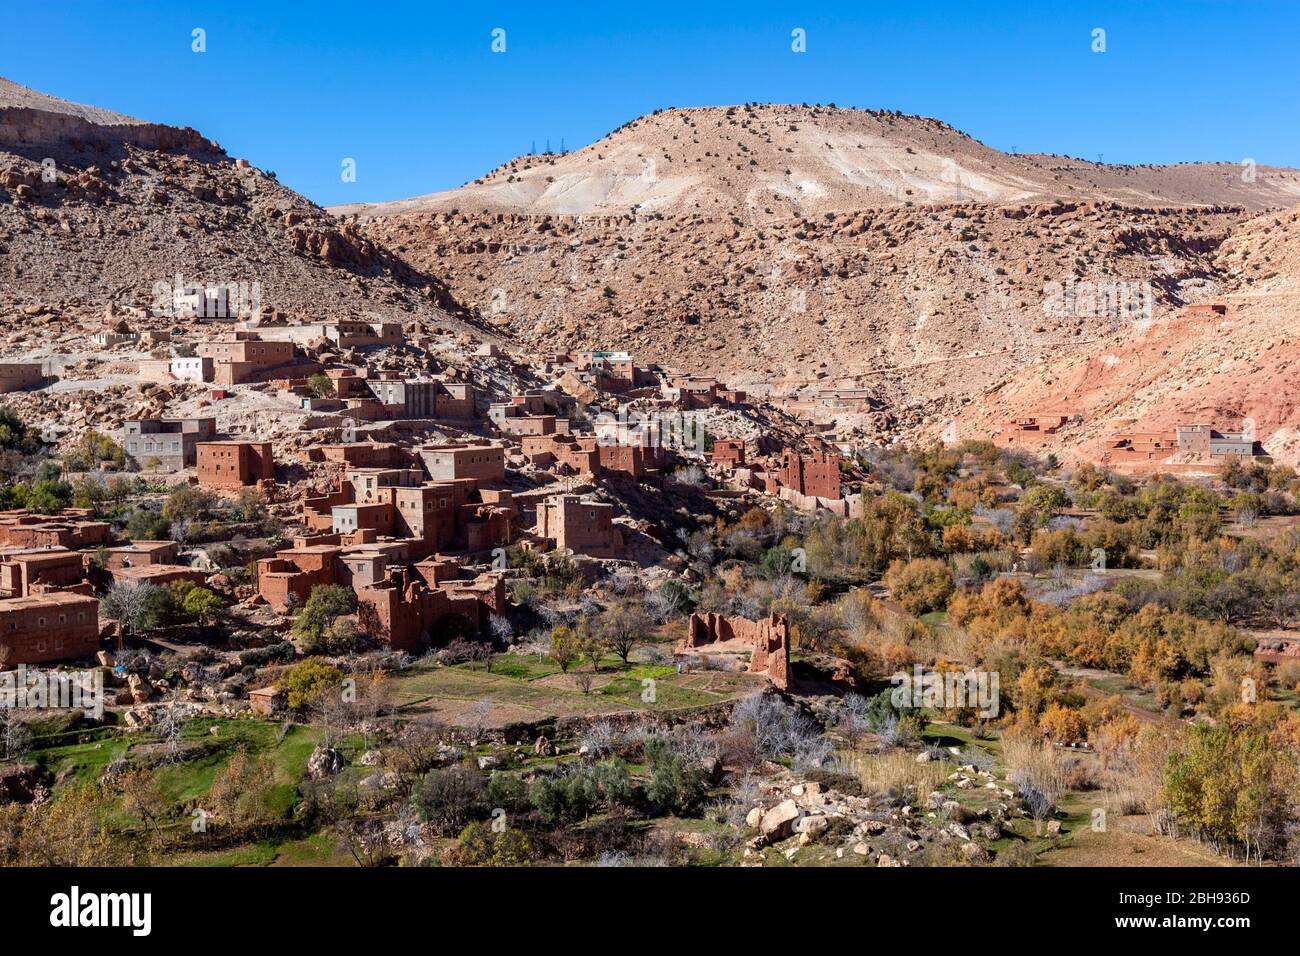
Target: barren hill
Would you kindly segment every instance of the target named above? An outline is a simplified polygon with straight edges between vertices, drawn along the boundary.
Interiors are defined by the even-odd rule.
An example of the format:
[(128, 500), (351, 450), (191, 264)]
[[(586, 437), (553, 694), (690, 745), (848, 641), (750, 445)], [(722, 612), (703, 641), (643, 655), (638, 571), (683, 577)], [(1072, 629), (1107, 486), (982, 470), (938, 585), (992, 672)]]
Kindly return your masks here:
[(1117, 166), (1057, 156), (1001, 153), (938, 120), (889, 112), (788, 104), (664, 110), (635, 120), (585, 148), (564, 155), (524, 155), (457, 189), (390, 203), (337, 207), (337, 214), (390, 215), (415, 211), (510, 212), (575, 215), (641, 213), (732, 215), (757, 222), (869, 208), (961, 202), (1020, 203), (1059, 199), (1119, 202), (1134, 205), (1237, 205), (1256, 210), (1293, 204), (1300, 199), (1300, 171), (1268, 167), (1245, 168), (1235, 163)]
[(988, 437), (1007, 421), (1052, 408), (1079, 413), (1083, 420), (1048, 440), (1044, 445), (1067, 458), (1103, 460), (1108, 438), (1118, 431), (1169, 431), (1177, 423), (1204, 422), (1224, 430), (1250, 428), (1274, 458), (1294, 466), (1300, 463), (1300, 298), (1300, 208), (1261, 216), (1242, 224), (1218, 249), (1213, 263), (1224, 293), (1215, 299), (1231, 307), (1227, 316), (1199, 316), (1180, 311), (1157, 312), (1152, 321), (1133, 322), (1082, 351), (1033, 368), (981, 396), (957, 417), (958, 437)]
[(1124, 325), (1126, 318), (1109, 312), (1051, 311), (1046, 290), (1073, 277), (1111, 284), (1138, 284), (1163, 309), (1217, 292), (1216, 249), (1244, 214), (1233, 209), (1135, 209), (1112, 204), (1057, 202), (1014, 206), (962, 205), (881, 209), (756, 225), (722, 216), (554, 217), (420, 213), (375, 218), (361, 224), (363, 234), (423, 268), (444, 276), (457, 300), (535, 349), (603, 346), (629, 349), (649, 360), (711, 374), (756, 390), (778, 379), (796, 383), (851, 378), (877, 391), (899, 426), (915, 426), (946, 416), (957, 404), (1028, 366), (1078, 347)]
[(1134, 291), (1163, 313), (1218, 294), (1228, 264), (1217, 249), (1253, 210), (1294, 203), (1300, 192), (1297, 170), (1207, 163), (1132, 167), (996, 152), (938, 120), (869, 111), (791, 105), (669, 110), (635, 120), (589, 147), (563, 156), (524, 156), (459, 189), (396, 203), (335, 209), (345, 223), (426, 271), (444, 276), (455, 299), (536, 349), (597, 346), (629, 349), (648, 359), (718, 376), (759, 392), (772, 383), (789, 391), (840, 380), (873, 391), (887, 410), (882, 423), (893, 435), (917, 434), (946, 420), (961, 404), (1036, 365), (1076, 353), (1127, 327), (1133, 317), (1113, 309), (1052, 309), (1052, 289), (1077, 281)]
[[(289, 313), (347, 315), (369, 311), (454, 325), (438, 306), (453, 306), (441, 284), (338, 222), (325, 211), (277, 182), (274, 175), (234, 160), (217, 145), (193, 130), (148, 123), (93, 107), (73, 104), (0, 80), (0, 286), (7, 292), (0, 304), (0, 323), (6, 354), (23, 353), (100, 314), (108, 304), (146, 307), (154, 303), (159, 282), (258, 283), (263, 303)], [(39, 330), (18, 317), (39, 311), (45, 317)]]

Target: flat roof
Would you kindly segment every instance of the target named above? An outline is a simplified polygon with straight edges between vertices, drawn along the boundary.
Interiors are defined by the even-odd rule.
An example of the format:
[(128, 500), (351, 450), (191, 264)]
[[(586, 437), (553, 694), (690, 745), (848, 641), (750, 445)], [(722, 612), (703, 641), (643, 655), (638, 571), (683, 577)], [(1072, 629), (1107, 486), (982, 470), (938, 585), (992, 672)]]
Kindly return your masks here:
[(98, 598), (70, 591), (52, 591), (41, 594), (19, 597), (0, 600), (0, 610), (47, 607), (51, 606), (80, 604), (89, 602), (98, 603)]

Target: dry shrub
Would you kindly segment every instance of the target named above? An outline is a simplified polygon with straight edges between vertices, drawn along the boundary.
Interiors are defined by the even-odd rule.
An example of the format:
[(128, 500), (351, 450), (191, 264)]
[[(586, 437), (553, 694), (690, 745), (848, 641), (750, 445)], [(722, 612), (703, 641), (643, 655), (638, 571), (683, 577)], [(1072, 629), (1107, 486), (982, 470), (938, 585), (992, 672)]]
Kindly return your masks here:
[(1060, 798), (1071, 787), (1073, 768), (1052, 745), (1025, 734), (1010, 734), (1003, 738), (1003, 758), (1008, 778), (1016, 787), (1037, 818), (1044, 819), (1050, 815)]
[(901, 750), (895, 750), (881, 755), (865, 757), (858, 762), (859, 779), (867, 792), (884, 793), (888, 792), (903, 793), (910, 791), (915, 799), (919, 800), (943, 785), (953, 766), (945, 761), (918, 762), (914, 754)]

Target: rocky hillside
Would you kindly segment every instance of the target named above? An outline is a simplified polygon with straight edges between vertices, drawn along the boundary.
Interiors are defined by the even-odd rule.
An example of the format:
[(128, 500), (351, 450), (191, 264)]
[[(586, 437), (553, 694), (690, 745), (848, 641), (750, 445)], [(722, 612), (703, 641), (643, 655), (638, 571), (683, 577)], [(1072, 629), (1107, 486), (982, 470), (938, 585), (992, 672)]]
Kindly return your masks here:
[(363, 234), (421, 267), (445, 277), (455, 297), (496, 326), (540, 350), (569, 346), (625, 348), (665, 364), (715, 374), (754, 389), (774, 380), (810, 381), (851, 377), (877, 389), (902, 428), (939, 420), (960, 403), (1024, 368), (1086, 344), (1122, 326), (1128, 317), (1107, 310), (1052, 309), (1048, 290), (1075, 277), (1114, 284), (1133, 283), (1163, 310), (1216, 292), (1215, 250), (1245, 214), (1231, 209), (1131, 208), (1109, 203), (1054, 202), (1000, 206), (977, 204), (885, 209), (790, 219), (759, 226), (736, 219), (703, 216), (581, 217), (415, 213), (371, 219), (360, 225)]
[(1157, 313), (1152, 322), (1135, 322), (1094, 343), (1085, 351), (1034, 367), (979, 396), (956, 419), (960, 437), (984, 437), (996, 431), (1006, 420), (1053, 408), (1081, 413), (1082, 423), (1068, 428), (1046, 445), (1066, 458), (1100, 460), (1108, 437), (1120, 430), (1167, 431), (1180, 422), (1207, 422), (1221, 429), (1251, 427), (1268, 452), (1281, 462), (1300, 466), (1300, 423), (1294, 391), (1300, 379), (1300, 209), (1262, 215), (1242, 224), (1219, 247), (1211, 264), (1223, 294), (1216, 298), (1233, 308), (1228, 317), (1198, 317), (1177, 311)]
[(730, 216), (761, 223), (797, 216), (815, 217), (870, 208), (974, 202), (1012, 204), (1053, 200), (1104, 200), (1145, 207), (1164, 205), (1238, 205), (1254, 210), (1291, 205), (1300, 199), (1300, 172), (1261, 166), (1248, 171), (1236, 163), (1120, 166), (1057, 156), (1001, 153), (936, 119), (869, 110), (758, 104), (746, 106), (664, 110), (636, 119), (587, 147), (564, 155), (529, 155), (518, 158), (458, 189), (391, 203), (339, 207), (340, 214), (393, 215), (417, 211), (499, 212), (540, 214), (617, 215), (631, 212)]
[(397, 203), (334, 209), (348, 226), (422, 269), (445, 277), (454, 299), (537, 350), (568, 346), (626, 348), (652, 360), (721, 377), (754, 390), (845, 379), (878, 395), (898, 436), (919, 434), (946, 421), (961, 405), (1039, 364), (1080, 353), (1128, 327), (1134, 316), (1114, 307), (1058, 308), (1052, 291), (1073, 282), (1097, 283), (1162, 314), (1217, 294), (1234, 268), (1218, 248), (1255, 210), (1293, 203), (1300, 194), (1300, 172), (1259, 167), (1249, 176), (1235, 164), (1118, 167), (1056, 157), (1001, 154), (936, 120), (870, 111), (791, 106), (666, 110), (634, 121), (587, 148), (564, 156), (525, 156), (460, 189)]
[(243, 283), (260, 289), (262, 303), (290, 314), (342, 316), (372, 312), (442, 324), (461, 324), (442, 311), (456, 308), (443, 285), (277, 182), (274, 175), (233, 159), (216, 144), (192, 130), (147, 123), (104, 110), (68, 103), (0, 80), (0, 286), (7, 292), (0, 304), (1, 347), (6, 355), (24, 354), (98, 320), (107, 305), (147, 307), (157, 301), (157, 283)]

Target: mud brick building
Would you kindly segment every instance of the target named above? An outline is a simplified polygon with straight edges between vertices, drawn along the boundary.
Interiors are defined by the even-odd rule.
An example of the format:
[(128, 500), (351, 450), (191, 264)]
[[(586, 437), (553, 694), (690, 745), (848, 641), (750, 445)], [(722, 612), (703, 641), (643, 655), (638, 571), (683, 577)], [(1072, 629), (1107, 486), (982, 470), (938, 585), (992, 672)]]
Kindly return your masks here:
[(727, 469), (732, 470), (745, 464), (746, 460), (746, 448), (744, 440), (728, 439), (717, 439), (709, 455), (710, 463), (721, 465)]
[[(399, 475), (414, 478), (410, 472), (352, 472), (334, 493), (303, 500), (303, 522), (312, 530), (347, 536), (368, 533), (376, 539), (389, 536), (407, 544), (417, 558), (440, 551), (484, 552), (508, 544), (513, 536), (515, 505), (510, 491), (479, 488), (477, 479), (465, 478), (448, 481), (388, 483), (386, 479)], [(358, 495), (359, 483), (364, 481), (362, 495)]]
[(612, 558), (621, 557), (623, 550), (622, 532), (613, 523), (614, 505), (583, 499), (576, 495), (558, 495), (545, 500), (538, 509), (537, 536), (552, 544), (554, 548), (571, 550), (575, 553), (595, 557)]
[(1041, 413), (1009, 421), (994, 438), (995, 444), (1002, 446), (1014, 446), (1020, 444), (1040, 442), (1044, 436), (1055, 435), (1068, 424), (1082, 420), (1077, 414), (1050, 413)]
[(163, 383), (174, 381), (185, 381), (198, 383), (215, 381), (215, 364), (212, 358), (197, 356), (192, 357), (175, 357), (168, 359), (152, 359), (139, 362), (138, 375), (141, 381)]
[(520, 436), (568, 433), (568, 420), (558, 421), (555, 415), (547, 413), (546, 398), (536, 390), (512, 397), (509, 402), (493, 403), (488, 406), (488, 419), (502, 432)]
[(84, 563), (81, 553), (64, 548), (11, 550), (0, 552), (0, 598), (24, 597), (35, 594), (76, 586), (84, 580)]
[(835, 500), (842, 496), (840, 467), (841, 457), (837, 454), (823, 449), (804, 455), (787, 450), (783, 455), (779, 468), (766, 472), (766, 490), (768, 494), (777, 494), (780, 487), (787, 487), (802, 495)]
[(464, 443), (423, 445), (418, 450), (418, 454), (430, 479), (437, 481), (464, 479), (474, 479), (482, 485), (498, 484), (504, 480), (505, 466), (505, 448), (500, 445), (476, 445)]
[(756, 622), (742, 617), (729, 617), (711, 613), (705, 614), (691, 613), (684, 648), (693, 649), (721, 643), (738, 642), (748, 646), (751, 656), (747, 671), (766, 675), (775, 687), (783, 691), (789, 689), (789, 657), (790, 637), (788, 621), (784, 616), (774, 613)]
[(67, 509), (57, 517), (33, 514), (23, 509), (0, 512), (0, 548), (35, 549), (64, 548), (74, 550), (99, 547), (111, 541), (111, 526), (105, 522), (88, 520), (90, 513), (87, 509)]
[(301, 346), (313, 346), (328, 343), (342, 349), (371, 347), (380, 345), (401, 346), (406, 340), (401, 323), (395, 321), (350, 319), (343, 320), (287, 325), (258, 325), (255, 330), (262, 340), (294, 343)]
[(504, 577), (500, 573), (490, 572), (469, 580), (444, 580), (432, 586), (402, 569), (373, 587), (358, 589), (358, 604), (367, 606), (378, 624), (382, 641), (395, 649), (417, 654), (433, 646), (440, 646), (457, 637), (472, 638), (486, 633), (489, 615), (504, 611), (506, 600)]
[(126, 583), (164, 585), (177, 581), (187, 581), (195, 585), (203, 585), (206, 581), (206, 572), (184, 565), (160, 563), (120, 567), (110, 570), (114, 583)]
[(1176, 435), (1168, 432), (1124, 432), (1113, 435), (1102, 457), (1103, 462), (1120, 464), (1157, 462), (1166, 460), (1178, 452)]
[(457, 561), (442, 556), (408, 567), (402, 554), (367, 545), (348, 545), (335, 535), (330, 544), (295, 543), (295, 547), (258, 562), (258, 589), (261, 596), (279, 610), (306, 601), (314, 587), (331, 584), (353, 587), (363, 616), (377, 624), (377, 639), (397, 649), (417, 653), (456, 637), (476, 637), (485, 631), (489, 614), (503, 612), (507, 602), (503, 575), (494, 571), (464, 580)]
[(569, 435), (541, 435), (537, 436), (526, 436), (521, 439), (521, 452), (529, 462), (542, 467), (557, 467), (563, 471), (574, 474), (596, 476), (601, 472), (600, 454), (594, 440), (585, 440)]
[(662, 454), (660, 448), (628, 444), (604, 444), (594, 436), (546, 435), (524, 437), (521, 441), (521, 452), (531, 463), (544, 467), (554, 466), (567, 473), (597, 477), (605, 473), (623, 473), (637, 480), (649, 471), (661, 466)]
[(99, 649), (98, 600), (90, 596), (69, 591), (54, 591), (49, 593), (0, 600), (0, 643), (8, 652), (6, 665), (36, 664), (68, 660), (92, 656)]
[(46, 382), (41, 363), (30, 363), (0, 362), (0, 394), (42, 385)]
[(344, 550), (338, 543), (310, 545), (295, 543), (295, 547), (277, 552), (276, 557), (260, 559), (257, 563), (257, 583), (259, 595), (276, 609), (283, 609), (293, 604), (302, 605), (316, 586), (336, 583), (336, 562)]
[[(346, 472), (344, 481), (352, 487), (350, 502), (368, 502), (377, 501), (383, 489), (393, 487), (417, 487), (424, 483), (424, 473), (418, 468), (353, 468)], [(343, 498), (333, 503), (341, 504), (348, 503), (349, 499)]]
[(384, 406), (387, 413), (395, 417), (460, 421), (470, 421), (476, 417), (476, 393), (472, 385), (457, 383), (446, 383), (436, 380), (415, 380), (373, 379), (368, 381), (370, 392)]
[(414, 458), (406, 449), (394, 443), (364, 442), (351, 443), (319, 446), (319, 450), (324, 461), (331, 461), (364, 468), (401, 468), (413, 464)]
[(198, 442), (216, 439), (216, 420), (212, 418), (193, 418), (189, 419), (139, 419), (124, 421), (122, 444), (126, 457), (140, 468), (151, 467), (156, 461), (156, 471), (175, 472), (196, 465)]
[(196, 447), (197, 480), (200, 486), (216, 488), (236, 488), (274, 479), (274, 464), (272, 456), (272, 446), (270, 442), (224, 441), (220, 442), (200, 442)]
[(245, 332), (236, 332), (233, 339), (201, 342), (195, 348), (198, 357), (210, 359), (213, 363), (213, 380), (216, 384), (231, 385), (251, 381), (263, 376), (267, 371), (291, 364), (295, 361), (296, 347), (292, 342), (264, 341), (257, 333)]
[(523, 416), (507, 417), (498, 423), (498, 428), (506, 433), (518, 436), (525, 436), (550, 435), (559, 431), (556, 416), (552, 415), (541, 415), (537, 416)]
[(103, 566), (110, 571), (123, 568), (144, 567), (159, 565), (177, 564), (179, 560), (179, 546), (176, 542), (168, 540), (159, 541), (139, 540), (124, 545), (83, 552), (87, 559), (98, 557), (103, 560)]

